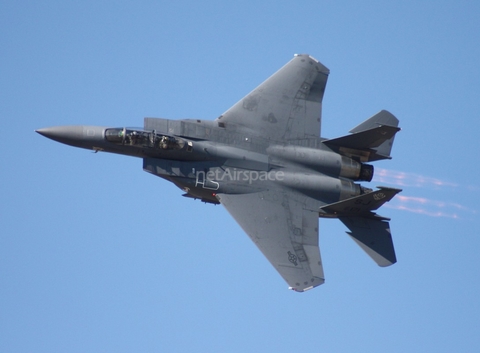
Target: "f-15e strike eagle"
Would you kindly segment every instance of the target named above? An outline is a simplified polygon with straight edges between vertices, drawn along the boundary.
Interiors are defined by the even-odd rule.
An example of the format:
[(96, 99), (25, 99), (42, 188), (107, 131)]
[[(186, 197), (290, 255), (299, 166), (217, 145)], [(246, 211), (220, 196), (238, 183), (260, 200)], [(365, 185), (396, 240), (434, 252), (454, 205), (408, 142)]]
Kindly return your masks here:
[(384, 109), (351, 130), (347, 136), (330, 139), (320, 137), (322, 100), (329, 72), (325, 66), (309, 55), (295, 55), (293, 59), (241, 100), (215, 120), (172, 120), (156, 118), (144, 118), (144, 129), (90, 126), (63, 126), (38, 129), (38, 133), (53, 140), (77, 147), (143, 158), (143, 169), (173, 183), (184, 191), (184, 196), (210, 203), (223, 205), (289, 285), (292, 290), (303, 292), (325, 283), (318, 238), (318, 217), (340, 219), (349, 230), (347, 234), (381, 267), (392, 265), (396, 260), (388, 219), (374, 212), (402, 190), (384, 187), (372, 190), (354, 182), (373, 180), (374, 167), (366, 162), (389, 159), (395, 134), (400, 130), (397, 118)]

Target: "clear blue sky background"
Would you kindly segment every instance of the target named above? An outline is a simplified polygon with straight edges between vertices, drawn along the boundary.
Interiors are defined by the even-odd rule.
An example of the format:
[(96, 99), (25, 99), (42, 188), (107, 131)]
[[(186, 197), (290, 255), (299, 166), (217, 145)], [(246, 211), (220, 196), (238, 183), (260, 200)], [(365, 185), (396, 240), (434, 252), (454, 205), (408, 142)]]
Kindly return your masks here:
[[(294, 351), (349, 352), (473, 352), (480, 347), (479, 227), (480, 171), (477, 136), (480, 129), (480, 3), (476, 1), (243, 1), (237, 3), (222, 1), (4, 1), (0, 1), (0, 115), (1, 123), (0, 206), (0, 352), (290, 352)], [(71, 148), (35, 134), (34, 129), (58, 125), (83, 124), (114, 126), (143, 126), (143, 117), (214, 119), (292, 58), (294, 53), (311, 53), (331, 70), (324, 101), (322, 136), (337, 137), (383, 108), (399, 117), (402, 131), (396, 137), (392, 160), (376, 163), (377, 175), (372, 185), (402, 186), (403, 193), (379, 212), (390, 218), (399, 263), (387, 268), (378, 268), (345, 233), (345, 226), (336, 220), (320, 220), (320, 241), (327, 283), (303, 295), (287, 290), (287, 285), (221, 206), (206, 205), (180, 196), (182, 192), (169, 183), (143, 172), (141, 160)]]

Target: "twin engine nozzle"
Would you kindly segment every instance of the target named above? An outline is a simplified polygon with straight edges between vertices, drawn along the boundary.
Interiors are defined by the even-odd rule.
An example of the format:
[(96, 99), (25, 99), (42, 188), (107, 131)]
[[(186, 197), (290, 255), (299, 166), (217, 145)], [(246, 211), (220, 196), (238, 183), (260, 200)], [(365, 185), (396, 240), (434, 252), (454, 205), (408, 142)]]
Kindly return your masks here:
[(373, 178), (374, 173), (374, 169), (373, 165), (365, 164), (361, 163), (361, 169), (358, 181), (365, 181), (370, 182)]
[(335, 177), (341, 177), (356, 181), (365, 181), (369, 182), (373, 179), (374, 169), (373, 165), (364, 164), (353, 159), (333, 152), (329, 150), (303, 147), (299, 146), (282, 146), (276, 145), (268, 148), (267, 151), (270, 155), (283, 159), (305, 166), (321, 173)]

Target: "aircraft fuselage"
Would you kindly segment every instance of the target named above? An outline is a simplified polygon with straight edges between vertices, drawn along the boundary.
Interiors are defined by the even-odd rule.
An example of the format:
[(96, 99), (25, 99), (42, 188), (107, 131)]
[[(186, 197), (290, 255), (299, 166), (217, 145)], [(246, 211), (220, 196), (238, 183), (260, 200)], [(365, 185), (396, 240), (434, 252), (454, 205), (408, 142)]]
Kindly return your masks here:
[[(322, 139), (311, 138), (291, 141), (289, 145), (252, 135), (247, 137), (239, 133), (228, 132), (213, 121), (187, 120), (176, 120), (145, 118), (146, 125), (171, 126), (170, 131), (142, 128), (115, 128), (83, 125), (54, 127), (37, 130), (37, 132), (51, 139), (76, 147), (143, 158), (144, 162), (144, 170), (172, 182), (186, 192), (185, 196), (211, 203), (219, 203), (216, 197), (216, 193), (236, 194), (257, 192), (267, 188), (270, 183), (277, 183), (306, 194), (311, 197), (333, 202), (356, 196), (364, 192), (364, 188), (352, 181), (362, 180), (370, 181), (373, 174), (372, 167), (336, 153), (322, 143)], [(180, 135), (176, 130), (182, 130)]]

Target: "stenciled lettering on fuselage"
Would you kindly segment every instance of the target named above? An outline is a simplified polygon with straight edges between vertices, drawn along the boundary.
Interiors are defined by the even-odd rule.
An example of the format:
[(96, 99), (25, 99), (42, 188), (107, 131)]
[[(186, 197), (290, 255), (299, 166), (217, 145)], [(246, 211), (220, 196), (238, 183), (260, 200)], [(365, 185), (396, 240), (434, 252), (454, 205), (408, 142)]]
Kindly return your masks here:
[(219, 183), (208, 178), (210, 172), (207, 172), (201, 171), (196, 173), (196, 176), (195, 187), (201, 186), (202, 188), (212, 190), (218, 190), (220, 185), (219, 184)]

